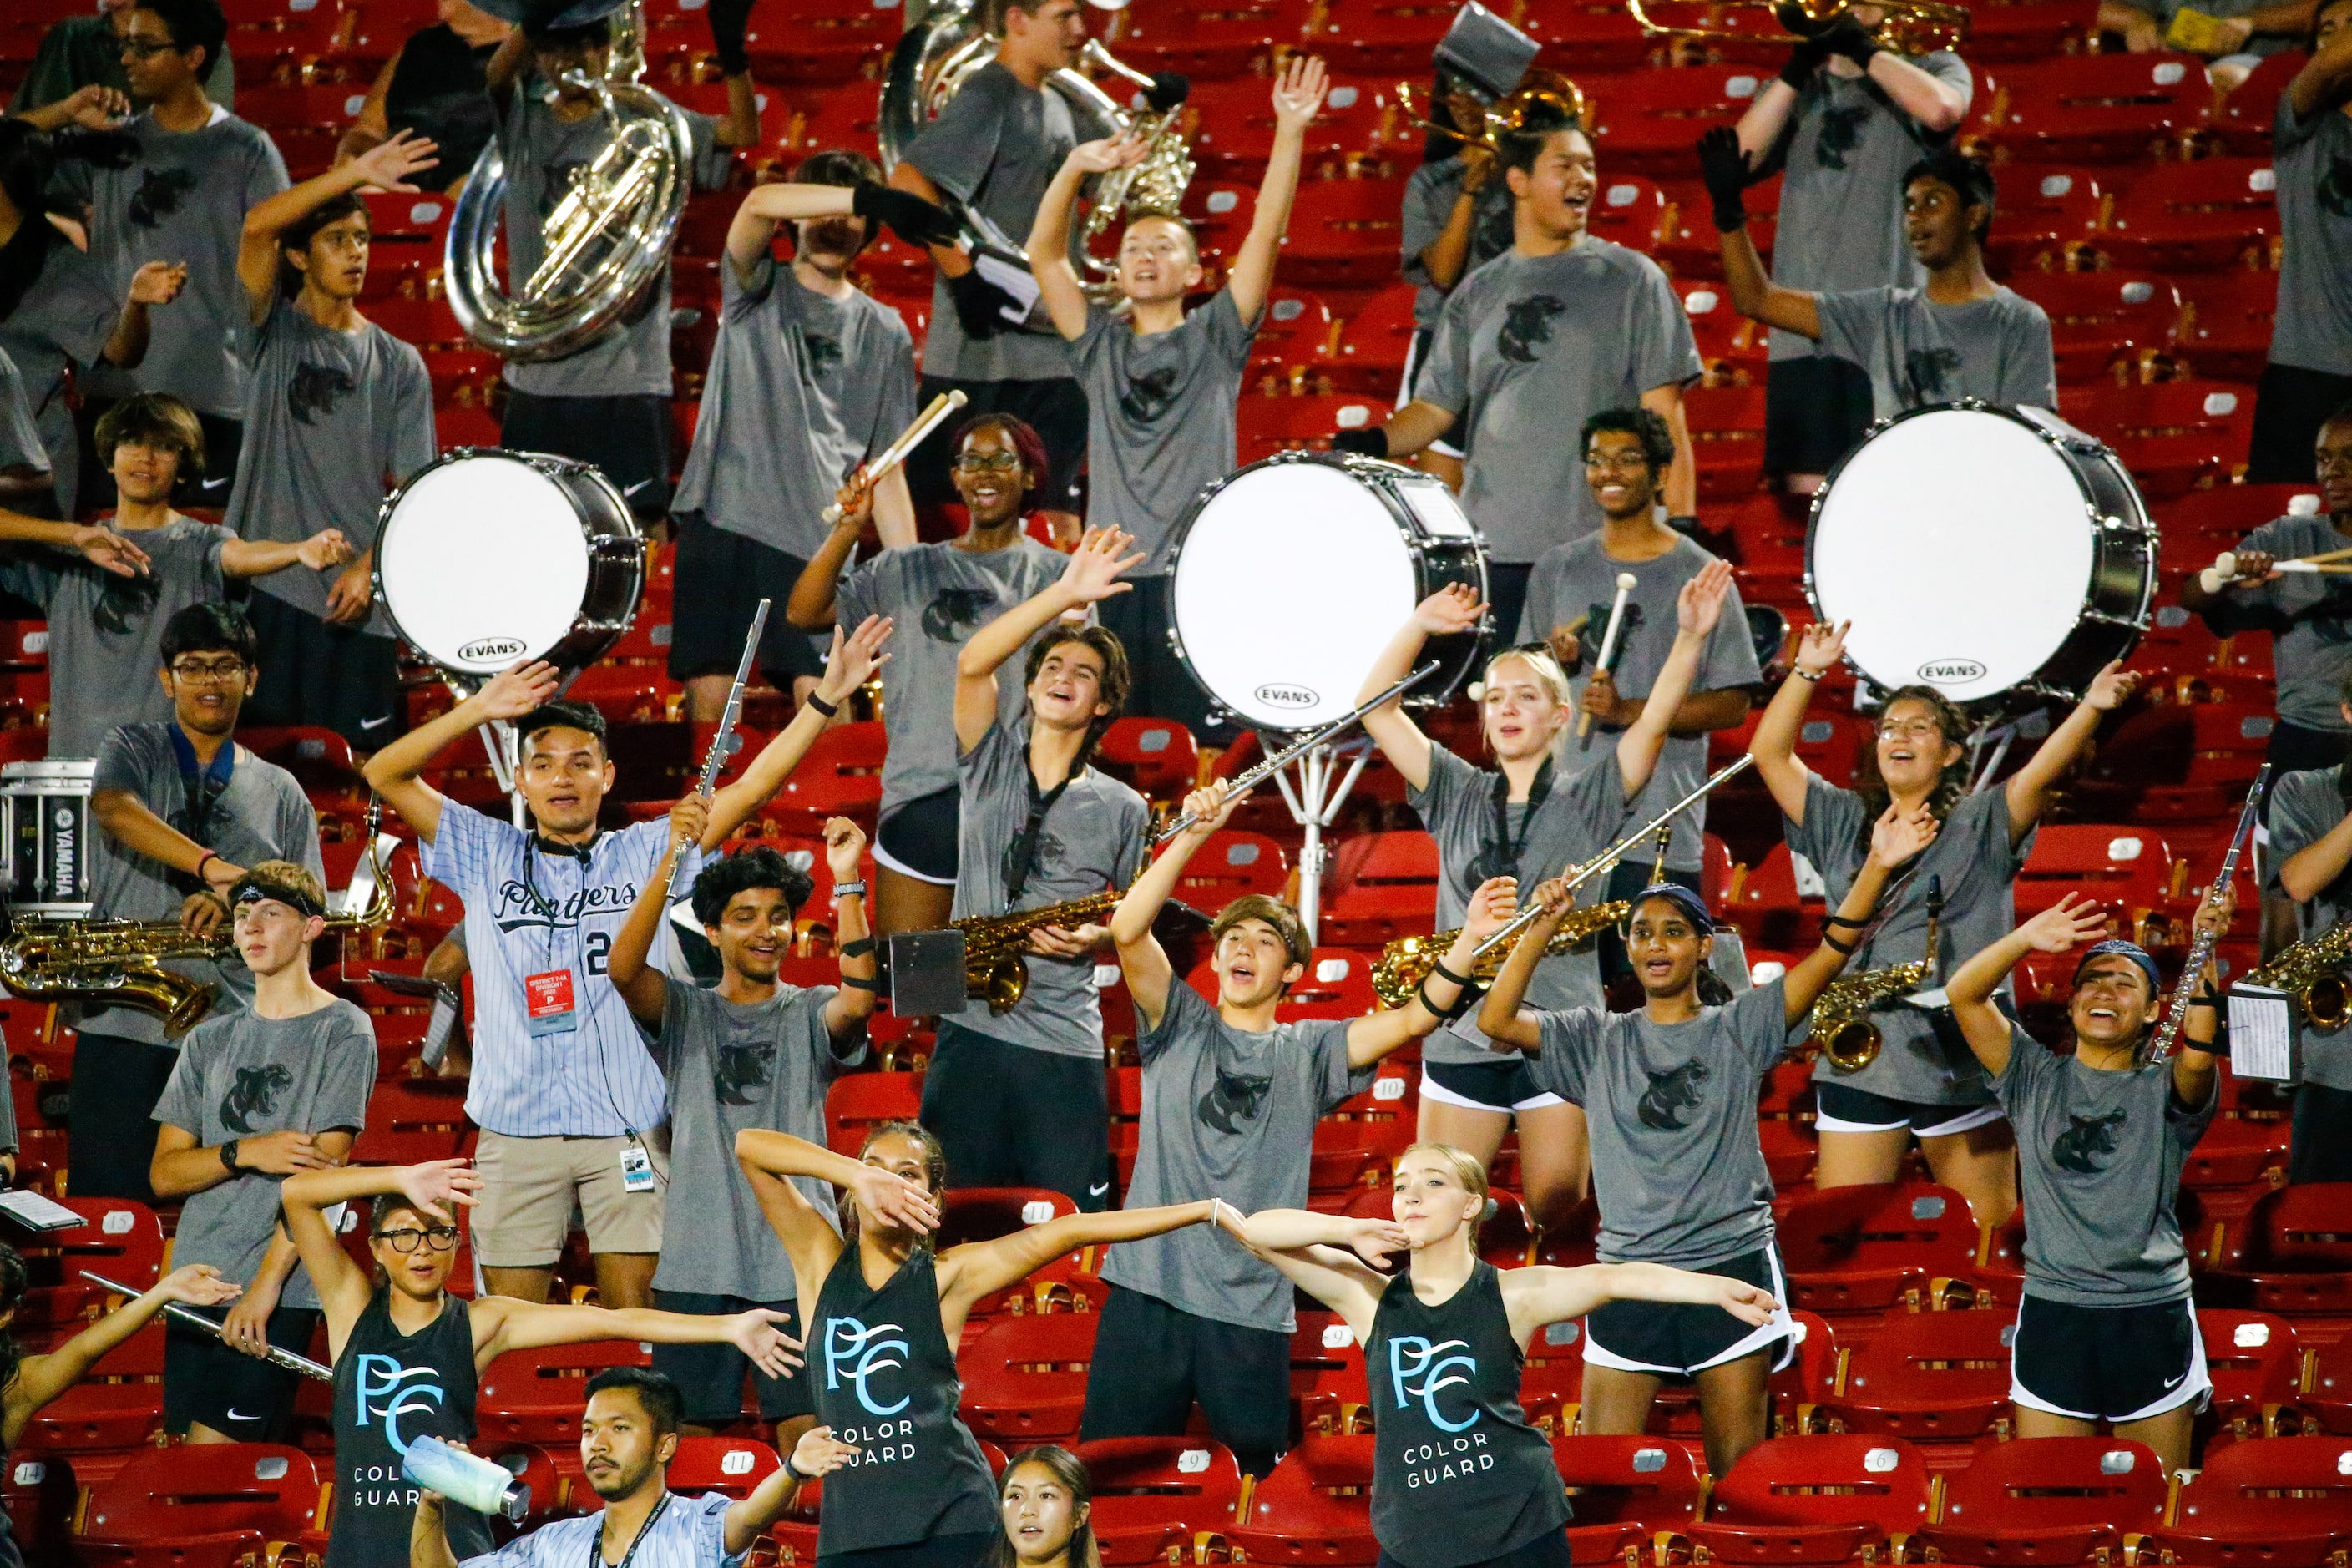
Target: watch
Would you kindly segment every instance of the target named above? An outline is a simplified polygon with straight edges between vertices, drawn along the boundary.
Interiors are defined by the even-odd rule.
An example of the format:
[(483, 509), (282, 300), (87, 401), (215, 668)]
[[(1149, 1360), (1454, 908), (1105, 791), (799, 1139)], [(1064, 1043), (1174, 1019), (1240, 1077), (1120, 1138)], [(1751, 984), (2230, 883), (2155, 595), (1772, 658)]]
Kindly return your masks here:
[(218, 1147), (219, 1158), (225, 1169), (232, 1174), (243, 1173), (237, 1163), (240, 1140), (231, 1140)]

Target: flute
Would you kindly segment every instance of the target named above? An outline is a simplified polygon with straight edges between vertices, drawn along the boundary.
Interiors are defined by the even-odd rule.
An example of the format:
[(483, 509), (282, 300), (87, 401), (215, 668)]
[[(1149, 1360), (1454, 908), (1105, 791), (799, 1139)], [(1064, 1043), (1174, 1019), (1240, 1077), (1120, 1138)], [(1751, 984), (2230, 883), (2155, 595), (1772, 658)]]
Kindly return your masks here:
[[(1594, 667), (1595, 676), (1610, 671), (1616, 652), (1630, 594), (1638, 586), (1638, 580), (1632, 573), (1618, 574), (1612, 605)], [(1588, 747), (1595, 721), (1592, 712), (1587, 710), (1579, 715), (1577, 733), (1580, 750)]]
[[(743, 702), (772, 601), (765, 596), (759, 601), (732, 684), (700, 773), (697, 793), (707, 804), (714, 793), (717, 778), (729, 760)], [(663, 900), (665, 909), (674, 900), (688, 846), (677, 846)]]
[[(332, 1369), (277, 1345), (269, 1345), (261, 1359), (330, 1384), (333, 1380)], [(178, 1301), (165, 1301), (161, 1309), (163, 1315), (220, 1339), (225, 1339), (224, 1326)], [(108, 1279), (93, 1271), (79, 1270), (80, 1277), (126, 1299), (136, 1299), (146, 1292)]]
[[(957, 389), (935, 397), (914, 422), (860, 470), (866, 484), (871, 485), (902, 462), (948, 416), (964, 406), (969, 399), (963, 390)], [(837, 500), (825, 508), (821, 517), (828, 527), (838, 522), (845, 512)]]

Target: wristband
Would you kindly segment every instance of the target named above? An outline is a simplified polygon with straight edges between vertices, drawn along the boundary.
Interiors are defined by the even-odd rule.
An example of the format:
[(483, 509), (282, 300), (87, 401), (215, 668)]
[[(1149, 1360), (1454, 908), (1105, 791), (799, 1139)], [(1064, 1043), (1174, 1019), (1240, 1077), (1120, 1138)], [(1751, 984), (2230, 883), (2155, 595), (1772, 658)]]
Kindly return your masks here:
[(1824, 931), (1821, 939), (1822, 944), (1843, 956), (1851, 957), (1856, 950), (1858, 944), (1851, 944), (1841, 942)]
[(835, 717), (839, 711), (838, 704), (828, 701), (813, 689), (804, 700), (804, 705), (828, 719)]
[(1473, 984), (1465, 985), (1454, 1006), (1446, 1016), (1449, 1022), (1458, 1019), (1482, 1004), (1490, 988), (1486, 986)]
[(1434, 963), (1433, 968), (1433, 976), (1446, 981), (1459, 987), (1466, 986), (1469, 983), (1468, 978), (1451, 971), (1441, 959)]
[(208, 849), (201, 856), (194, 874), (200, 882), (204, 881), (204, 874), (205, 866), (212, 861), (222, 858), (217, 853)]
[(842, 987), (879, 994), (877, 984), (873, 979), (863, 977), (845, 975), (840, 976), (839, 984)]
[(783, 1468), (797, 1482), (803, 1483), (814, 1481), (817, 1478), (800, 1469), (795, 1463), (792, 1455), (788, 1453), (783, 1458)]
[(1865, 929), (1870, 923), (1868, 920), (1852, 920), (1831, 912), (1822, 917), (1823, 923), (1827, 925), (1835, 925), (1853, 930)]
[(831, 896), (834, 902), (847, 898), (863, 898), (867, 890), (866, 882), (862, 879), (835, 884)]
[(1792, 666), (1792, 674), (1810, 682), (1817, 683), (1823, 679), (1827, 671), (1811, 671), (1800, 665)]
[(233, 1139), (218, 1147), (218, 1156), (225, 1169), (232, 1174), (242, 1173), (237, 1160), (240, 1141)]
[(871, 937), (858, 939), (842, 946), (839, 951), (839, 956), (849, 958), (860, 958), (867, 956), (875, 951), (876, 943)]

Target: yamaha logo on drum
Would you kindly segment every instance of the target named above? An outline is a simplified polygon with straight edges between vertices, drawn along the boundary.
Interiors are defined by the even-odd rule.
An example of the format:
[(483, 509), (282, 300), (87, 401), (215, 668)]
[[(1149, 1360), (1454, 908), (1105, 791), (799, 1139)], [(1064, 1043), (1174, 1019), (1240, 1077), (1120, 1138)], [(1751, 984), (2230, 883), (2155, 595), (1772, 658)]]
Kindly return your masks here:
[(484, 637), (462, 645), (456, 650), (458, 660), (469, 661), (504, 660), (519, 658), (527, 651), (521, 640), (510, 637)]
[(1256, 688), (1254, 695), (1260, 701), (1273, 707), (1302, 710), (1313, 708), (1321, 701), (1319, 694), (1305, 687), (1270, 681)]
[(1932, 684), (1959, 684), (1982, 679), (1987, 673), (1986, 667), (1977, 661), (1962, 658), (1927, 661), (1917, 668), (1917, 676), (1921, 681)]

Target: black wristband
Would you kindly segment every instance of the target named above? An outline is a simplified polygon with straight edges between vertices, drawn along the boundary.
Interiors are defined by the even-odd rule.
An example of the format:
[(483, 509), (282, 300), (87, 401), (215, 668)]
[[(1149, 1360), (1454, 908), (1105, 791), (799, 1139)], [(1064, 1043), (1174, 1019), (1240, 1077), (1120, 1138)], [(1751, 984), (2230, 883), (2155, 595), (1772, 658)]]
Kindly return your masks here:
[(1870, 922), (1868, 919), (1858, 920), (1849, 919), (1834, 913), (1822, 916), (1824, 925), (1834, 925), (1853, 930), (1865, 929)]
[(1841, 942), (1825, 931), (1821, 938), (1822, 944), (1843, 956), (1850, 956), (1856, 951), (1858, 944), (1851, 944)]
[(1465, 985), (1454, 1006), (1446, 1016), (1449, 1021), (1459, 1018), (1480, 1005), (1488, 992), (1488, 987), (1473, 984)]
[(857, 939), (842, 946), (839, 951), (839, 956), (850, 958), (861, 958), (872, 953), (876, 949), (876, 943), (871, 937)]
[(1469, 983), (1468, 977), (1454, 973), (1441, 959), (1434, 962), (1432, 972), (1434, 977), (1445, 980), (1459, 987), (1465, 987)]
[(783, 1468), (797, 1482), (805, 1483), (814, 1481), (817, 1478), (801, 1470), (794, 1462), (791, 1453), (783, 1455)]
[(840, 986), (846, 988), (856, 989), (870, 993), (878, 993), (877, 984), (872, 979), (844, 974), (840, 979)]
[(838, 705), (828, 701), (813, 690), (804, 700), (804, 705), (828, 719), (835, 717), (839, 711)]

